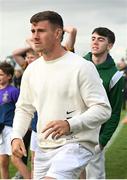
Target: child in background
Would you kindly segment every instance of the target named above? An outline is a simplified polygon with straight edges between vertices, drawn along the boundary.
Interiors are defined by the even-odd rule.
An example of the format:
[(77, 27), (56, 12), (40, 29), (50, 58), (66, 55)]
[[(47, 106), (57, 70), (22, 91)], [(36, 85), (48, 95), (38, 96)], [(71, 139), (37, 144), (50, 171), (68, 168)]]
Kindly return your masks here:
[(14, 74), (14, 70), (13, 66), (8, 63), (4, 62), (0, 63), (0, 126), (2, 125), (1, 131), (0, 134), (0, 166), (1, 178), (4, 179), (8, 179), (9, 177), (9, 157), (12, 153), (11, 152), (11, 136), (13, 120), (15, 108), (15, 104), (17, 101), (19, 94), (19, 89), (11, 85), (12, 79)]

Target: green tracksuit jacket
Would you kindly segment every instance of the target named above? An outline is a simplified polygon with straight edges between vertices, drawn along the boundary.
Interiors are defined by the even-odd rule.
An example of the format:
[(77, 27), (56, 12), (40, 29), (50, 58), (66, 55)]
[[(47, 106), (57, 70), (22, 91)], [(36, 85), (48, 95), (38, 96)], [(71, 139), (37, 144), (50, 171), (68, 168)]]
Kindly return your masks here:
[[(112, 108), (112, 112), (111, 117), (107, 122), (103, 124), (100, 131), (99, 142), (103, 147), (106, 145), (112, 136), (118, 125), (120, 118), (121, 109), (122, 105), (123, 95), (123, 88), (124, 80), (122, 75), (117, 69), (115, 65), (114, 61), (110, 55), (108, 54), (106, 61), (104, 63), (97, 65), (96, 66), (97, 69), (100, 76), (103, 81), (103, 84), (107, 93), (108, 98)], [(90, 61), (92, 61), (92, 55), (90, 51), (84, 58)]]

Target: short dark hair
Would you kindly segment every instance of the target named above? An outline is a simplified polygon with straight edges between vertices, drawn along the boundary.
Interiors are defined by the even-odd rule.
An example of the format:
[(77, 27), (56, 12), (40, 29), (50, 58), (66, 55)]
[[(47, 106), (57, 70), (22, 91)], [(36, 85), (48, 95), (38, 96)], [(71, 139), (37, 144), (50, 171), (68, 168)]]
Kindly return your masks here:
[(110, 43), (114, 44), (115, 40), (115, 36), (114, 32), (113, 32), (107, 28), (105, 27), (97, 27), (99, 28), (95, 28), (92, 33), (92, 34), (95, 33), (99, 34), (100, 35), (108, 38), (109, 43)]
[[(2, 62), (0, 64), (0, 69), (7, 75), (11, 75), (13, 79), (14, 72), (14, 68), (11, 64), (6, 62), (6, 61)], [(10, 81), (11, 83), (12, 78)]]
[(58, 26), (59, 27), (63, 29), (63, 21), (61, 16), (57, 13), (53, 11), (43, 11), (41, 12), (40, 12), (32, 16), (30, 20), (30, 23), (37, 23), (41, 21), (45, 21), (46, 20), (53, 24)]

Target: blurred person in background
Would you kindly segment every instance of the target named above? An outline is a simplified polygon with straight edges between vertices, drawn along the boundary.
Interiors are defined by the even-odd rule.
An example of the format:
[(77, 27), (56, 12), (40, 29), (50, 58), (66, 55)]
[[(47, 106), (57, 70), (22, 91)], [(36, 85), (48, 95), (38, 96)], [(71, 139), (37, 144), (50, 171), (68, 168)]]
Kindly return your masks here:
[(127, 64), (124, 58), (122, 58), (117, 64), (118, 69), (122, 72), (123, 72), (124, 80), (124, 85), (123, 98), (123, 107), (122, 105), (123, 110), (126, 110), (127, 102)]
[(13, 84), (15, 87), (20, 88), (21, 81), (23, 72), (22, 68), (18, 66), (15, 66), (14, 71)]

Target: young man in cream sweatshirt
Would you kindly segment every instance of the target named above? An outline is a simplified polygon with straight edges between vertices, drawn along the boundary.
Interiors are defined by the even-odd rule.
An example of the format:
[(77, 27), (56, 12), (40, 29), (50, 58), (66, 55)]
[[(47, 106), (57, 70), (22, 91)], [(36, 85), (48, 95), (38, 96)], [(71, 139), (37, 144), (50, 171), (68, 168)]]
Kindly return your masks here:
[(86, 61), (81, 57), (73, 53), (67, 51), (62, 47), (61, 42), (63, 34), (63, 21), (61, 17), (58, 13), (51, 11), (43, 11), (32, 16), (30, 21), (32, 25), (31, 28), (32, 35), (36, 51), (42, 52), (42, 56), (34, 62), (28, 66), (23, 75), (20, 95), (17, 104), (14, 120), (12, 140), (12, 150), (14, 155), (20, 157), (26, 154), (22, 138), (27, 130), (35, 111), (38, 113), (37, 133), (38, 141), (38, 146), (35, 153), (34, 166), (34, 178), (39, 179), (43, 178), (48, 179), (73, 179), (78, 178), (82, 170), (89, 162), (95, 152), (95, 147), (98, 143), (98, 140), (100, 125), (107, 121), (110, 117), (111, 113), (111, 108), (105, 91), (103, 87), (102, 82), (98, 74), (94, 65), (90, 62)]

